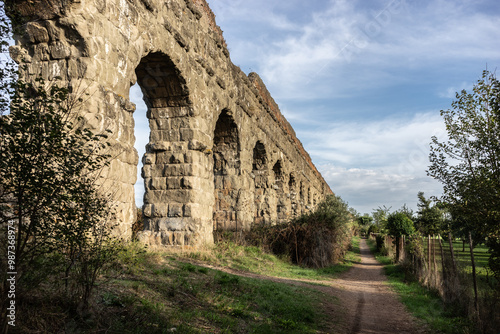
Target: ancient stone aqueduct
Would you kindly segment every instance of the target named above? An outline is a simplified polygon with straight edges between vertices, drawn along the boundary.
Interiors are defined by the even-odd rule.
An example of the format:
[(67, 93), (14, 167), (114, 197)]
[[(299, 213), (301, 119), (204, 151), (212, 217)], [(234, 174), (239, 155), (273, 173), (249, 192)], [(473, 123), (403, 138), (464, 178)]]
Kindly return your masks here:
[(15, 61), (26, 60), (28, 77), (40, 75), (49, 80), (56, 78), (76, 89), (84, 89), (89, 96), (81, 112), (90, 128), (96, 132), (108, 129), (112, 131), (112, 153), (116, 156), (107, 172), (107, 182), (119, 201), (119, 234), (129, 238), (136, 213), (134, 195), (138, 155), (134, 147), (134, 104), (128, 100), (130, 86), (139, 82), (147, 106), (150, 132), (142, 173), (146, 191), (144, 198), (145, 229), (140, 235), (140, 240), (153, 245), (195, 245), (213, 242), (213, 230), (244, 230), (254, 224), (279, 222), (311, 209), (331, 191), (257, 74), (247, 75), (232, 63), (221, 30), (216, 24), (214, 15), (204, 0), (11, 0), (8, 4), (23, 19), (21, 32), (16, 37), (16, 45), (10, 49)]

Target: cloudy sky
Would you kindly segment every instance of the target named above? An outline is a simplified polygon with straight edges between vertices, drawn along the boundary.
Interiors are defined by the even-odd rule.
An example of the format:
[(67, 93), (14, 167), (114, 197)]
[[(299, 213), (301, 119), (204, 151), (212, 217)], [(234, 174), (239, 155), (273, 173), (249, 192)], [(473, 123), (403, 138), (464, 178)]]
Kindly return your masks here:
[[(427, 196), (441, 194), (441, 185), (426, 175), (430, 138), (434, 135), (445, 139), (444, 125), (438, 111), (450, 107), (456, 91), (471, 88), (484, 69), (495, 70), (500, 64), (500, 2), (495, 0), (281, 0), (208, 0), (226, 39), (233, 63), (240, 66), (245, 73), (257, 71), (333, 191), (361, 213), (370, 213), (383, 204), (395, 210), (406, 204), (416, 210), (417, 192), (424, 191)], [(135, 112), (138, 132), (147, 127), (143, 112)], [(139, 91), (135, 89), (131, 94), (139, 109), (143, 107)], [(142, 190), (137, 186), (137, 205), (142, 204)], [(139, 139), (136, 147), (143, 153), (145, 141)]]

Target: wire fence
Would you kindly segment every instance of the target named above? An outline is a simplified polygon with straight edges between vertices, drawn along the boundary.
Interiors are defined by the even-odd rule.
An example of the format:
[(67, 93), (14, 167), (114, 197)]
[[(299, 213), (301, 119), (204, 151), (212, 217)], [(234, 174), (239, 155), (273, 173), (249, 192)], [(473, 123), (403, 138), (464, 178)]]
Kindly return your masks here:
[[(439, 293), (446, 307), (450, 309), (455, 313), (467, 316), (476, 324), (479, 331), (483, 333), (500, 334), (500, 292), (499, 282), (492, 277), (484, 266), (484, 260), (478, 267), (473, 259), (474, 249), (460, 252), (451, 235), (443, 237), (438, 235), (434, 236), (416, 236), (395, 238), (385, 235), (371, 234), (370, 238), (376, 240), (378, 250), (394, 259), (404, 267), (408, 280), (415, 279), (425, 286)], [(473, 272), (481, 271), (481, 275), (473, 275)]]

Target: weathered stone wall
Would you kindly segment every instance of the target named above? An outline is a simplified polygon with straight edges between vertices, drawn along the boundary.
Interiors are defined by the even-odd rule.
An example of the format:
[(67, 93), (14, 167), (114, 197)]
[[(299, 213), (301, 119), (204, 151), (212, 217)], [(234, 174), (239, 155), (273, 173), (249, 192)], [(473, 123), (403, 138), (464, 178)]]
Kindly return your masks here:
[(24, 19), (11, 54), (18, 61), (24, 58), (28, 65), (26, 74), (30, 76), (42, 75), (46, 79), (58, 78), (64, 84), (69, 84), (75, 92), (83, 92), (86, 98), (81, 112), (90, 128), (95, 131), (112, 130), (112, 154), (116, 157), (105, 174), (107, 189), (114, 193), (119, 203), (120, 234), (128, 238), (135, 215), (134, 188), (138, 156), (134, 146), (135, 139), (133, 114), (135, 107), (128, 99), (130, 86), (138, 82), (144, 95), (150, 127), (149, 143), (143, 160), (145, 229), (140, 238), (147, 243), (161, 245), (194, 245), (213, 241), (213, 230), (238, 230), (250, 228), (251, 224), (272, 223), (283, 221), (310, 209), (331, 191), (312, 163), (310, 158), (257, 74), (246, 75), (232, 63), (221, 31), (215, 23), (215, 17), (204, 0), (35, 0), (8, 2), (13, 13)]

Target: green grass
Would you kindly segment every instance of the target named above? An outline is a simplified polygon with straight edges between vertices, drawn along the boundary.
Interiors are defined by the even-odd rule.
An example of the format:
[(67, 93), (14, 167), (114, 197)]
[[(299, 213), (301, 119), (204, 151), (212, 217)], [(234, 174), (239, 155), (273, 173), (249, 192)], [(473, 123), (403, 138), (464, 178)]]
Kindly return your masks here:
[[(270, 332), (282, 333), (289, 332), (298, 332), (311, 333), (315, 331), (316, 325), (321, 319), (321, 314), (315, 311), (320, 296), (312, 291), (290, 287), (286, 285), (240, 277), (174, 260), (168, 259), (160, 265), (153, 262), (144, 264), (141, 272), (114, 280), (100, 296), (101, 300), (98, 305), (102, 316), (98, 321), (100, 326), (107, 328), (109, 332), (132, 333), (166, 333), (175, 328), (176, 333), (197, 333), (212, 332), (231, 333), (239, 331), (260, 333)], [(89, 323), (89, 331), (97, 323)], [(80, 327), (79, 331), (85, 332), (85, 328)], [(131, 285), (134, 281), (140, 284)]]
[[(488, 247), (482, 244), (475, 247), (473, 251), (474, 255), (475, 263), (476, 267), (477, 275), (486, 277), (488, 270), (488, 260), (489, 258)], [(471, 257), (469, 247), (467, 242), (465, 245), (465, 251), (463, 251), (463, 245), (461, 241), (454, 241), (453, 245), (455, 256), (461, 264), (465, 266), (468, 272), (472, 272)]]
[[(58, 296), (54, 296), (55, 303), (49, 304), (43, 300), (32, 299), (29, 314), (32, 319), (57, 319), (45, 321), (43, 332), (60, 332), (65, 331), (83, 333), (105, 332), (110, 333), (311, 333), (319, 333), (329, 324), (341, 321), (343, 314), (325, 314), (324, 304), (340, 302), (312, 288), (274, 282), (270, 280), (248, 278), (229, 274), (222, 271), (206, 268), (207, 265), (225, 266), (254, 273), (311, 281), (332, 278), (349, 269), (353, 262), (360, 261), (358, 238), (352, 240), (352, 249), (346, 255), (346, 259), (337, 265), (321, 269), (303, 268), (264, 252), (258, 248), (238, 246), (230, 243), (221, 244), (211, 251), (192, 253), (173, 253), (148, 251), (139, 244), (131, 243), (120, 255), (118, 260), (99, 281), (90, 312), (82, 314), (59, 307)], [(20, 318), (18, 332), (32, 332), (40, 328), (40, 324), (24, 322)]]
[[(263, 333), (315, 333), (325, 317), (320, 310), (324, 297), (316, 290), (276, 283), (270, 281), (237, 276), (195, 265), (170, 255), (150, 255), (138, 254), (139, 260), (133, 261), (135, 270), (133, 274), (124, 274), (119, 279), (115, 279), (105, 292), (101, 293), (101, 314), (105, 314), (106, 327), (112, 332), (133, 333), (166, 333), (170, 329), (176, 328), (176, 333), (203, 333), (207, 332), (230, 333), (240, 332)], [(246, 249), (252, 254), (246, 256), (263, 256), (252, 249)]]
[(414, 281), (408, 281), (406, 276), (401, 266), (394, 264), (391, 258), (376, 253), (376, 245), (374, 240), (366, 240), (372, 253), (376, 256), (377, 260), (383, 264), (390, 285), (397, 293), (400, 299), (410, 312), (416, 317), (428, 324), (432, 330), (441, 333), (453, 334), (460, 333), (470, 333), (472, 330), (472, 325), (466, 318), (454, 316), (451, 311), (447, 310), (445, 306), (437, 292), (431, 291)]
[(183, 254), (186, 258), (229, 268), (246, 271), (259, 274), (284, 278), (316, 280), (322, 280), (335, 278), (342, 273), (346, 271), (351, 267), (353, 263), (360, 261), (359, 237), (353, 237), (351, 244), (351, 248), (345, 255), (344, 259), (338, 263), (334, 265), (319, 269), (315, 269), (298, 266), (292, 263), (287, 259), (278, 257), (274, 255), (264, 252), (261, 248), (252, 246), (240, 246), (232, 242), (225, 242), (217, 244), (210, 254), (201, 252), (190, 252)]
[[(481, 291), (487, 292), (491, 290), (491, 286), (494, 286), (498, 284), (492, 272), (489, 268), (488, 263), (489, 256), (488, 247), (483, 244), (476, 246), (473, 251), (476, 269), (476, 275), (478, 286), (478, 290)], [(460, 269), (469, 275), (470, 285), (472, 290), (472, 264), (470, 250), (467, 242), (464, 246), (460, 240), (453, 241), (453, 246), (455, 258)], [(440, 262), (441, 258), (439, 246), (437, 246), (436, 253), (436, 261)], [(449, 252), (449, 244), (447, 240), (443, 244), (446, 252)], [(424, 244), (424, 250), (427, 251), (427, 246)]]
[[(344, 260), (336, 265), (320, 269), (304, 268), (290, 263), (289, 261), (264, 252), (258, 247), (239, 246), (230, 242), (220, 243), (208, 252), (192, 252), (176, 254), (154, 254), (132, 249), (138, 256), (125, 253), (124, 262), (132, 266), (133, 270), (127, 270), (130, 274), (113, 282), (113, 291), (123, 291), (111, 299), (108, 295), (106, 306), (112, 310), (123, 310), (122, 304), (130, 315), (108, 325), (114, 331), (121, 331), (125, 333), (164, 333), (165, 329), (176, 328), (177, 333), (201, 333), (210, 332), (231, 333), (238, 332), (261, 333), (316, 333), (326, 319), (333, 316), (323, 314), (321, 305), (326, 297), (313, 289), (300, 287), (258, 279), (247, 278), (233, 275), (201, 266), (207, 264), (229, 267), (234, 269), (277, 277), (312, 280), (330, 279), (349, 269), (353, 263), (360, 261), (359, 237), (352, 238), (351, 250), (347, 252)], [(137, 324), (146, 322), (145, 327), (137, 328)], [(187, 262), (193, 260), (199, 262), (200, 266)]]

